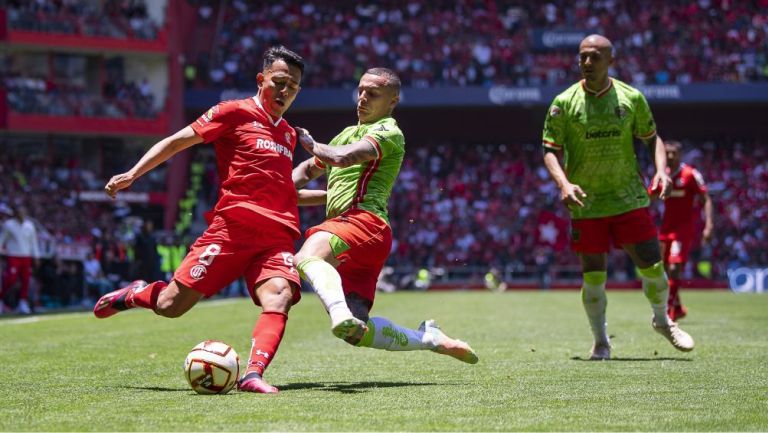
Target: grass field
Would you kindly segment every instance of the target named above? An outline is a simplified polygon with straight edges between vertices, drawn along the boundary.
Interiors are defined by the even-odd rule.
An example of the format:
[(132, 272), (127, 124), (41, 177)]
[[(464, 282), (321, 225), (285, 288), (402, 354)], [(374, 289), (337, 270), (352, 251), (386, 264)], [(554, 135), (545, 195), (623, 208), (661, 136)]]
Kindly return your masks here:
[(374, 312), (415, 328), (421, 320), (435, 317), (448, 334), (469, 341), (480, 355), (480, 363), (472, 366), (429, 352), (397, 353), (350, 347), (332, 337), (326, 317), (314, 295), (309, 294), (293, 309), (281, 350), (265, 376), (282, 391), (272, 396), (233, 392), (222, 396), (201, 396), (190, 391), (182, 373), (183, 359), (195, 344), (208, 338), (226, 341), (247, 359), (251, 329), (258, 312), (246, 299), (205, 302), (180, 319), (163, 319), (145, 311), (131, 311), (101, 322), (86, 313), (0, 319), (0, 381), (5, 389), (0, 400), (0, 430), (29, 431), (215, 431), (429, 431), (588, 430), (657, 431), (768, 430), (768, 295), (684, 291), (683, 297), (691, 313), (680, 324), (696, 338), (697, 348), (687, 355), (676, 351), (650, 328), (650, 309), (641, 292), (609, 292), (608, 320), (616, 359), (608, 362), (584, 362), (592, 341), (577, 291), (566, 292), (462, 293), (408, 293), (380, 294)]

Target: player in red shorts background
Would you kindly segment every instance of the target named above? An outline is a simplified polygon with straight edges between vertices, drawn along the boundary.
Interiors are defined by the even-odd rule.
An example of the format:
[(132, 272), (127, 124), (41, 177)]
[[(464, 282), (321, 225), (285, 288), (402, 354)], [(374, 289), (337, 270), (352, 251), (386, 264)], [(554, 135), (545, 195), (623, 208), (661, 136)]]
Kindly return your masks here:
[[(703, 202), (705, 221), (702, 237), (702, 242), (708, 242), (711, 238), (713, 230), (713, 205), (703, 178), (699, 171), (693, 167), (681, 162), (681, 156), (682, 144), (676, 141), (666, 141), (665, 146), (668, 171), (672, 181), (672, 190), (664, 202), (664, 209), (659, 238), (662, 244), (664, 259), (669, 280), (668, 314), (672, 320), (678, 320), (686, 316), (687, 310), (681, 303), (679, 295), (680, 279), (696, 236), (695, 232), (698, 215), (698, 209), (695, 205), (696, 198), (700, 197)], [(653, 197), (658, 197), (658, 191), (651, 191)]]
[(210, 215), (208, 228), (195, 242), (170, 282), (156, 281), (149, 284), (141, 280), (104, 296), (95, 304), (94, 315), (105, 318), (127, 309), (138, 307), (150, 309), (159, 315), (171, 318), (182, 316), (202, 298), (214, 295), (240, 276), (244, 276), (253, 301), (264, 309), (252, 332), (252, 346), (246, 371), (239, 383), (239, 390), (273, 394), (278, 390), (262, 380), (262, 374), (274, 357), (284, 332), (290, 307), (300, 299), (298, 274), (293, 266), (294, 242), (300, 237), (296, 190), (292, 180), (292, 163), (296, 140), (296, 132), (282, 117), (298, 94), (304, 69), (303, 59), (283, 46), (269, 48), (264, 54), (262, 72), (257, 74), (258, 94), (251, 98), (221, 102), (210, 109), (187, 127), (155, 144), (130, 171), (112, 177), (104, 189), (113, 199), (117, 192), (130, 186), (134, 181), (178, 152), (199, 143), (213, 143), (221, 182), (218, 201)]

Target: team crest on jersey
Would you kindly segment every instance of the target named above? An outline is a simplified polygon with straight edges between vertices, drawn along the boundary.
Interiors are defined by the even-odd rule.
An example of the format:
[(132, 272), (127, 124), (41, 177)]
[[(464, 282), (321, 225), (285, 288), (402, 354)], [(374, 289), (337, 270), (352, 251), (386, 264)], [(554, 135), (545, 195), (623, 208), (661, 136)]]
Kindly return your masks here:
[(553, 105), (550, 109), (549, 115), (554, 118), (560, 116), (562, 112), (560, 108), (557, 106)]
[(203, 265), (194, 265), (190, 270), (190, 277), (194, 279), (194, 280), (198, 280), (202, 279), (205, 275), (207, 271), (206, 267)]
[(621, 106), (617, 106), (615, 109), (615, 113), (618, 118), (621, 119), (625, 118), (627, 115), (627, 110), (625, 107)]

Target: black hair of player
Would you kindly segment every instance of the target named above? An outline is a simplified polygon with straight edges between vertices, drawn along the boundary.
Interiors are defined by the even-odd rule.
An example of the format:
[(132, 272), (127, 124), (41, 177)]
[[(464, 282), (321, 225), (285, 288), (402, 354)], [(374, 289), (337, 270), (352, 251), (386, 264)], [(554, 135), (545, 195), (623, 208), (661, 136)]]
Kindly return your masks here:
[(387, 79), (387, 86), (393, 88), (398, 95), (400, 93), (401, 81), (398, 75), (392, 70), (387, 68), (381, 67), (374, 67), (376, 68), (371, 68), (365, 71), (365, 74), (369, 74), (383, 77)]
[(286, 64), (298, 67), (303, 76), (305, 68), (305, 64), (304, 60), (301, 56), (281, 45), (271, 47), (264, 52), (263, 59), (263, 70), (269, 69), (274, 62), (278, 60), (283, 60)]

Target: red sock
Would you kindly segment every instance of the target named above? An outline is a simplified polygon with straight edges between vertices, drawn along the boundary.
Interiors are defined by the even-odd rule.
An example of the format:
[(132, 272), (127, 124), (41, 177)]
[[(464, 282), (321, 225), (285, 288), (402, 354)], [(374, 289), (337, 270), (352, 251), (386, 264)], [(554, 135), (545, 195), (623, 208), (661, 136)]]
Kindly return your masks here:
[(155, 281), (141, 289), (132, 291), (127, 294), (125, 304), (130, 307), (140, 307), (148, 309), (155, 310), (157, 306), (157, 302), (160, 292), (168, 286), (168, 283), (161, 281)]
[(676, 307), (680, 305), (679, 296), (680, 279), (669, 279), (669, 298), (670, 302), (669, 303), (670, 307)]
[(283, 336), (288, 318), (286, 314), (277, 312), (263, 312), (254, 327), (252, 335), (252, 345), (247, 368), (246, 374), (253, 372), (262, 375), (275, 356)]
[(677, 319), (676, 309), (679, 308), (679, 295), (678, 295), (680, 280), (671, 278), (667, 280), (669, 285), (668, 308), (668, 315), (673, 321)]

